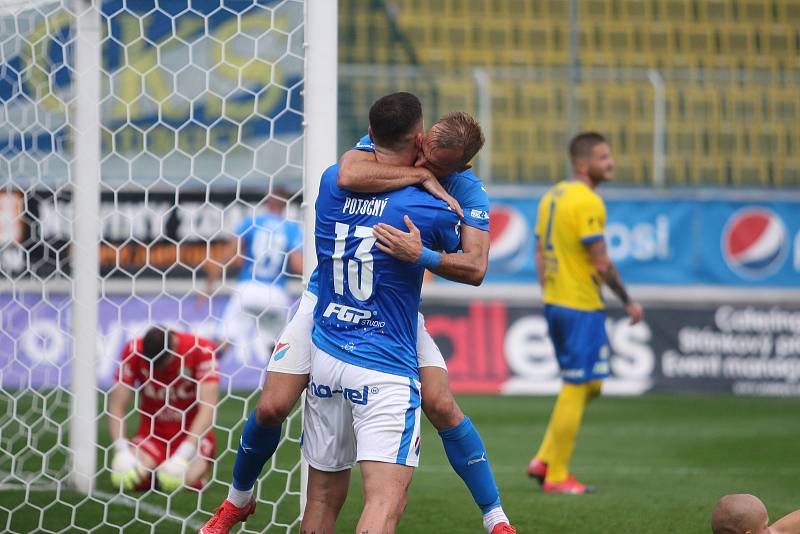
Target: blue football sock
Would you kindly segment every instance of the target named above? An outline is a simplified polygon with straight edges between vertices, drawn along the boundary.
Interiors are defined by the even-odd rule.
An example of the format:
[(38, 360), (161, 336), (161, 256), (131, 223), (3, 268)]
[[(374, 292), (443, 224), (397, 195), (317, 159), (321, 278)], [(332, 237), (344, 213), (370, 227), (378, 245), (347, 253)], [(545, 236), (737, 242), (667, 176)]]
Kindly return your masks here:
[(251, 412), (243, 430), (238, 449), (233, 471), (233, 487), (241, 491), (248, 491), (252, 489), (266, 462), (272, 457), (278, 446), (281, 434), (281, 425), (266, 427), (259, 425), (255, 417), (255, 412)]
[(464, 481), (475, 501), (484, 514), (500, 506), (499, 492), (489, 463), (484, 445), (478, 432), (469, 418), (465, 416), (463, 421), (455, 427), (439, 432), (449, 461), (454, 470)]

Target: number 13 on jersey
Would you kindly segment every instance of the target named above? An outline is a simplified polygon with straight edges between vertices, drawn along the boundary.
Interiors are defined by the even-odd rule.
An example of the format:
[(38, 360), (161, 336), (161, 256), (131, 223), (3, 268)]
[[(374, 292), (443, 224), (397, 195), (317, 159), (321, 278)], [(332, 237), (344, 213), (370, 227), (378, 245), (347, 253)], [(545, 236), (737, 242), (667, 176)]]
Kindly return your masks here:
[(346, 245), (350, 232), (350, 225), (337, 222), (335, 226), (335, 243), (334, 252), (332, 256), (335, 294), (344, 295), (345, 286), (344, 273), (344, 264), (347, 258), (347, 285), (351, 295), (359, 301), (367, 301), (373, 293), (373, 256), (371, 252), (376, 240), (372, 233), (372, 227), (356, 226), (352, 237), (359, 241), (353, 259), (345, 257)]

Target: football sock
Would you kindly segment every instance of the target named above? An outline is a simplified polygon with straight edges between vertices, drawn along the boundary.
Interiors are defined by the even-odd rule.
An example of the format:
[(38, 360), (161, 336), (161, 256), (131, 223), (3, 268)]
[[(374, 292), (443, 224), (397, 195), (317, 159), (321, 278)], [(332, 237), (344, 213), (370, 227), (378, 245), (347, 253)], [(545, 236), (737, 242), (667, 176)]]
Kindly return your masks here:
[(459, 425), (439, 432), (442, 439), (446, 454), (453, 469), (462, 478), (472, 495), (474, 500), (484, 514), (500, 506), (499, 492), (489, 463), (484, 445), (479, 434), (469, 418), (465, 416)]
[(594, 380), (587, 383), (589, 390), (587, 404), (591, 401), (600, 396), (602, 388), (603, 380)]
[(492, 509), (484, 514), (483, 519), (483, 524), (486, 531), (490, 534), (496, 525), (502, 523), (510, 523), (506, 515), (501, 507), (497, 507)]
[(254, 492), (253, 487), (248, 490), (237, 490), (232, 484), (229, 488), (227, 499), (238, 508), (242, 508), (248, 503)]
[(565, 481), (569, 474), (568, 466), (575, 444), (575, 440), (579, 427), (590, 389), (590, 384), (574, 384), (564, 383), (554, 407), (548, 427), (548, 431), (551, 435), (551, 442), (548, 459), (548, 469), (546, 477), (546, 482), (557, 483)]
[(548, 425), (545, 434), (538, 451), (531, 461), (531, 464), (535, 458), (546, 464), (550, 464), (550, 458), (552, 454), (553, 446), (553, 434), (550, 423)]
[(276, 451), (281, 435), (281, 425), (265, 427), (257, 423), (254, 410), (250, 415), (244, 427), (237, 452), (233, 472), (232, 490), (237, 489), (239, 493), (229, 492), (229, 500), (239, 508), (245, 504), (237, 504), (243, 497), (243, 492), (252, 494), (253, 487), (265, 464)]

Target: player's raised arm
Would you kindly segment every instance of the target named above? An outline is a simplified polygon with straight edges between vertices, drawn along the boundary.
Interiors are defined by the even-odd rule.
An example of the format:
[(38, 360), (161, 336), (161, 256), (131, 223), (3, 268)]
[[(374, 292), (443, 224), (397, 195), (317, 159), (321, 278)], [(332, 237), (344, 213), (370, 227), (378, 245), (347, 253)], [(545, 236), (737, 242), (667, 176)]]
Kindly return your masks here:
[(607, 250), (607, 246), (604, 238), (600, 238), (589, 243), (587, 246), (594, 268), (602, 280), (624, 305), (626, 312), (629, 316), (632, 324), (636, 324), (642, 320), (644, 316), (643, 310), (640, 304), (631, 299), (628, 294), (621, 276), (609, 256)]
[(338, 187), (354, 192), (367, 193), (381, 193), (395, 190), (412, 185), (417, 185), (429, 180), (436, 180), (432, 173), (426, 169), (409, 166), (395, 166), (378, 163), (373, 152), (356, 149), (351, 149), (341, 156), (339, 163)]
[(376, 225), (374, 234), (382, 241), (384, 251), (400, 260), (419, 263), (436, 274), (453, 281), (477, 286), (481, 284), (488, 268), (489, 236), (489, 203), (488, 196), (479, 179), (471, 173), (469, 162), (484, 144), (484, 138), (477, 121), (466, 113), (454, 112), (440, 118), (423, 141), (417, 165), (424, 166), (447, 181), (449, 192), (460, 200), (465, 212), (461, 217), (461, 253), (440, 254), (423, 248), (418, 234), (402, 231), (384, 224)]
[[(405, 123), (402, 117), (388, 125), (374, 119), (387, 111), (379, 108), (370, 110), (370, 124), (369, 133), (358, 142), (355, 147), (344, 154), (339, 161), (339, 172), (336, 186), (353, 192), (364, 193), (382, 193), (413, 185), (419, 185), (436, 197), (443, 200), (462, 218), (463, 213), (459, 204), (446, 190), (432, 172), (423, 166), (393, 165), (377, 162), (376, 150), (392, 151), (397, 146), (402, 146), (406, 150), (414, 151), (414, 161), (422, 141), (422, 136), (418, 134), (406, 134), (393, 146), (387, 146), (386, 139), (398, 138), (398, 132), (394, 131), (395, 124)], [(403, 111), (410, 117), (422, 116), (421, 104), (419, 107), (412, 106)], [(373, 143), (372, 139), (378, 141), (377, 146)], [(421, 131), (422, 125), (421, 118), (419, 124)]]
[(377, 162), (373, 152), (351, 149), (342, 156), (339, 162), (340, 170), (336, 186), (350, 191), (362, 193), (381, 193), (395, 190), (412, 185), (419, 185), (436, 197), (445, 201), (459, 216), (463, 216), (460, 204), (445, 189), (434, 175), (424, 167), (402, 166), (387, 165)]

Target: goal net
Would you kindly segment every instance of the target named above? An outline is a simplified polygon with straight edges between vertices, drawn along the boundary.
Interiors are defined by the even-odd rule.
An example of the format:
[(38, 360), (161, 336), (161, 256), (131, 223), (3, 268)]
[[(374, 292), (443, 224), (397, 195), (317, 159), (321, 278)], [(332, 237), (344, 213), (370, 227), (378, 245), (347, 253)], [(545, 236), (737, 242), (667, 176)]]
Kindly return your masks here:
[[(310, 7), (300, 0), (94, 0), (0, 0), (0, 531), (14, 533), (43, 532), (196, 532), (225, 497), (242, 427), (259, 394), (274, 337), (302, 288), (302, 271), (292, 257), (303, 254), (301, 243), (287, 242), (285, 226), (303, 227), (304, 113), (307, 13)], [(225, 345), (217, 355), (220, 400), (213, 410), (216, 441), (206, 485), (201, 489), (124, 491), (109, 480), (113, 451), (108, 432), (109, 394), (125, 343), (157, 325), (206, 337)], [(299, 523), (301, 474), (299, 444), (301, 424), (299, 409), (286, 422), (280, 447), (256, 487), (258, 511), (242, 532), (291, 532)], [(268, 211), (277, 222), (263, 228), (248, 251), (242, 251), (240, 236), (247, 222)], [(151, 391), (138, 381), (125, 425), (130, 439), (140, 423), (139, 404)], [(90, 247), (77, 238), (80, 217), (89, 222)], [(82, 484), (75, 467), (88, 459), (92, 467)], [(236, 274), (247, 254), (253, 268)], [(80, 396), (89, 399), (89, 409), (80, 408)], [(94, 329), (96, 341), (81, 334)], [(254, 299), (253, 280), (262, 287)], [(92, 98), (93, 80), (99, 96)]]

